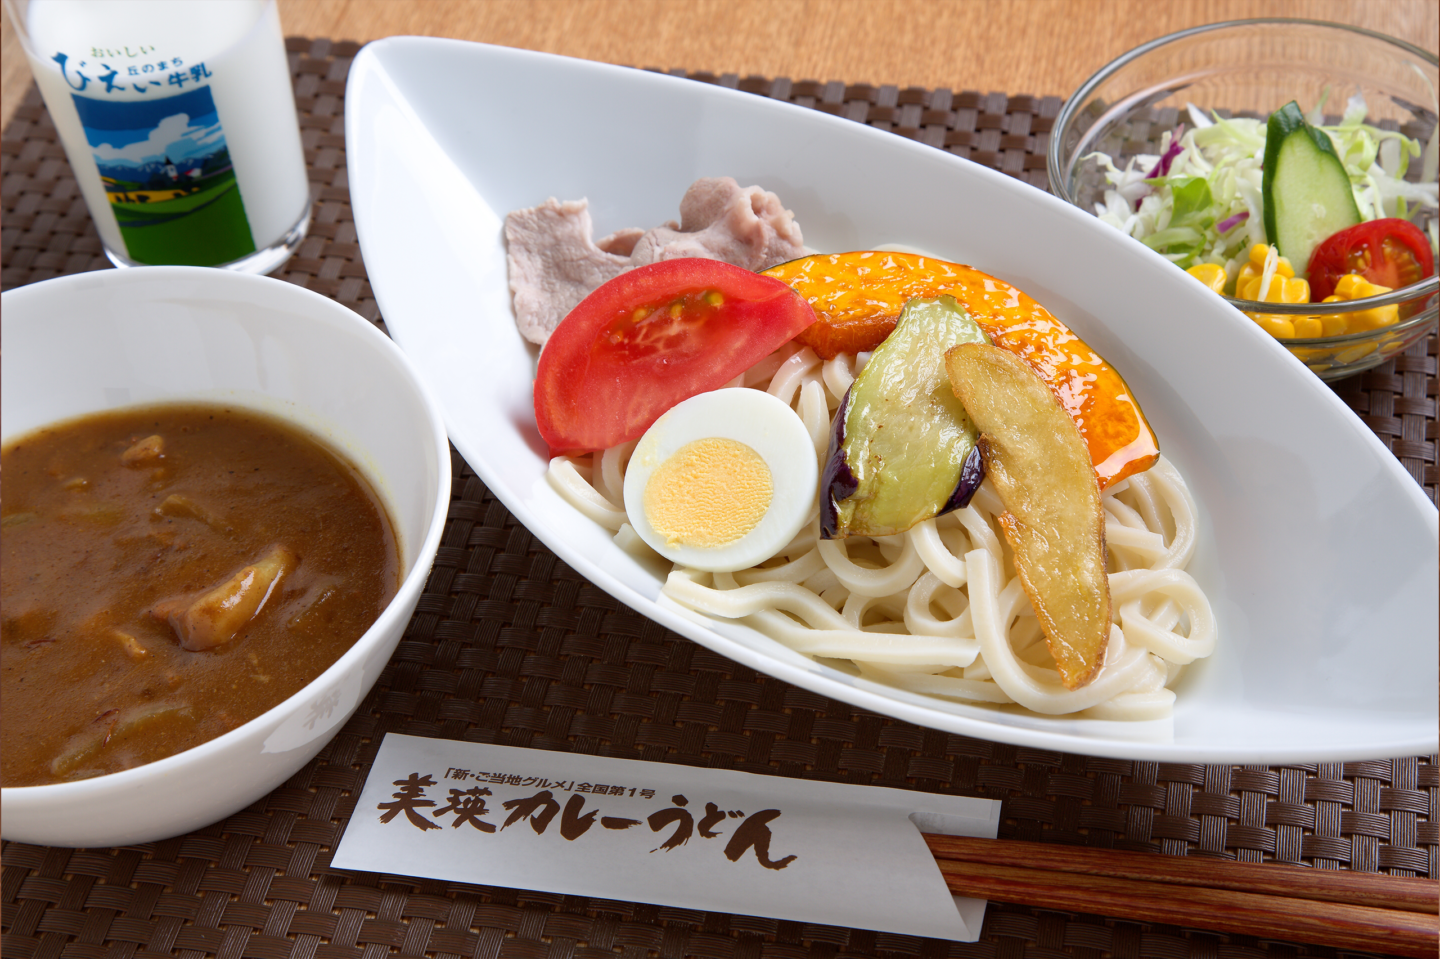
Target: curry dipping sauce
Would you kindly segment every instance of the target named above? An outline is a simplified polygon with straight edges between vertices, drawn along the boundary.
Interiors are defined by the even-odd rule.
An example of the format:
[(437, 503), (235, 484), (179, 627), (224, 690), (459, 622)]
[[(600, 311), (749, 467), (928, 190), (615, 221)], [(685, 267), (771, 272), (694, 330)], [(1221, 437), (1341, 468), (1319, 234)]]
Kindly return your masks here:
[(267, 415), (223, 406), (183, 405), (110, 412), (46, 428), (15, 439), (3, 448), (3, 550), (0, 649), (3, 786), (10, 787), (70, 781), (114, 772), (170, 756), (223, 734), (287, 699), (335, 662), (373, 623), (399, 588), (401, 565), (395, 534), (379, 498), (356, 469), (314, 437)]

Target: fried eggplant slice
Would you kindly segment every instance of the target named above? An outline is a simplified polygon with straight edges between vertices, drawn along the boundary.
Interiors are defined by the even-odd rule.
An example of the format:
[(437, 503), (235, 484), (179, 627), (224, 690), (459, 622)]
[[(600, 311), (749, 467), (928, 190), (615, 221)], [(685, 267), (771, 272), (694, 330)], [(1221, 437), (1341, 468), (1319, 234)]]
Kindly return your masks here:
[(1089, 683), (1103, 661), (1112, 621), (1100, 491), (1085, 443), (1074, 423), (1039, 376), (1016, 354), (985, 344), (961, 344), (946, 352), (946, 363), (952, 385), (981, 434), (978, 443), (988, 475), (1007, 510), (999, 518), (1015, 555), (1017, 572), (1039, 620), (1065, 686), (1072, 690)]
[(821, 537), (831, 539), (857, 534), (872, 536), (899, 534), (928, 518), (965, 506), (984, 477), (976, 445), (977, 433), (945, 377), (944, 350), (961, 342), (986, 342), (985, 335), (954, 298), (945, 294), (932, 300), (915, 299), (906, 304), (893, 333), (881, 344), (854, 382), (837, 411), (821, 483)]

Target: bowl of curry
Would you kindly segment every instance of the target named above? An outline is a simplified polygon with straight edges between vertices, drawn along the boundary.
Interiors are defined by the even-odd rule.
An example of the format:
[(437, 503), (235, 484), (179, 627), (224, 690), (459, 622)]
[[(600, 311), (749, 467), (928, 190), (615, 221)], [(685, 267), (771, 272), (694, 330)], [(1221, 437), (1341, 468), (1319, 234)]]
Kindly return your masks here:
[(450, 460), (438, 407), (404, 355), (370, 323), (325, 297), (273, 279), (197, 268), (165, 267), (88, 274), (46, 281), (4, 293), (0, 331), (0, 474), (3, 478), (0, 578), (0, 775), (4, 838), (50, 845), (115, 846), (180, 835), (238, 811), (293, 775), (340, 729), (372, 686), (405, 630), (437, 550), (449, 496)]

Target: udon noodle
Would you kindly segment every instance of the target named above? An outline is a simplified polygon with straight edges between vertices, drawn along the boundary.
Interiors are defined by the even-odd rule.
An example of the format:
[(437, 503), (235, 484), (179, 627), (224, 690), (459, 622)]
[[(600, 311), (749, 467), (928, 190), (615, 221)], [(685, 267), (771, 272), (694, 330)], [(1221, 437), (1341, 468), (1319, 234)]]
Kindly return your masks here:
[[(705, 616), (741, 622), (809, 657), (847, 664), (852, 672), (904, 690), (977, 703), (1014, 704), (1040, 714), (1079, 714), (1092, 719), (1141, 720), (1168, 717), (1175, 698), (1170, 686), (1186, 665), (1213, 652), (1216, 626), (1209, 602), (1186, 568), (1195, 547), (1196, 506), (1180, 474), (1163, 456), (1152, 469), (1112, 485), (1102, 496), (1114, 620), (1103, 666), (1090, 683), (1074, 691), (1064, 688), (996, 518), (1004, 508), (987, 479), (967, 507), (920, 523), (901, 535), (820, 540), (817, 496), (808, 525), (780, 552), (759, 566), (732, 573), (707, 573), (675, 565), (662, 590), (666, 597)], [(831, 418), (867, 355), (820, 360), (812, 350), (789, 343), (726, 386), (764, 389), (795, 408), (812, 438), (818, 459), (826, 454)], [(615, 532), (617, 542), (632, 554), (649, 550), (626, 521), (622, 490), (633, 442), (583, 457), (556, 457), (547, 474), (556, 491), (585, 516)]]

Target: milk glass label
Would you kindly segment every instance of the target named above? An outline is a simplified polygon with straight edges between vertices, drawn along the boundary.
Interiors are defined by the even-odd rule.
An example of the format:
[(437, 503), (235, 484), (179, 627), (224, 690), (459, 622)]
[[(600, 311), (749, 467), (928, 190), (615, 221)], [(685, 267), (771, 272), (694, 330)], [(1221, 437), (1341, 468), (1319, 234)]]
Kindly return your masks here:
[[(208, 265), (236, 260), (257, 250), (218, 114), (208, 86), (198, 85), (185, 92), (137, 100), (114, 100), (71, 94), (130, 258), (143, 263)], [(193, 71), (176, 68), (166, 75), (165, 84), (180, 88), (209, 73), (201, 63)], [(89, 77), (76, 70), (66, 72), (67, 82), (90, 87)], [(98, 78), (113, 85), (116, 68), (110, 67)], [(143, 92), (151, 80), (131, 85)], [(64, 67), (63, 54), (55, 58)]]
[(161, 264), (216, 266), (259, 273), (271, 271), (291, 255), (308, 227), (311, 198), (276, 0), (4, 0), (108, 257), (118, 266)]

